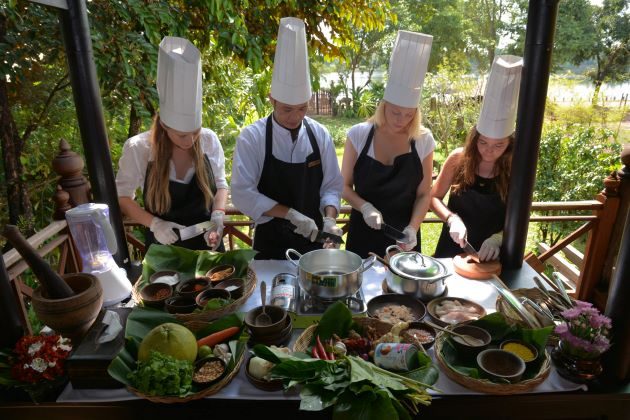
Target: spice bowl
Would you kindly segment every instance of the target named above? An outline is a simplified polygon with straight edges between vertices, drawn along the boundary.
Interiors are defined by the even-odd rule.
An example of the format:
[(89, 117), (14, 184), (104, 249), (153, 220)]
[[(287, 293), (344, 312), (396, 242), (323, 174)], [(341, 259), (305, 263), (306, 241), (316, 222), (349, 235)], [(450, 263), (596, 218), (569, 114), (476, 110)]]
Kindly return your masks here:
[(286, 344), (290, 339), (292, 335), (292, 320), (290, 316), (286, 316), (283, 328), (279, 331), (271, 333), (255, 333), (250, 330), (250, 344), (263, 344), (269, 346), (273, 345), (280, 346)]
[(286, 319), (288, 316), (287, 311), (280, 307), (266, 304), (265, 309), (266, 314), (271, 318), (271, 324), (263, 326), (256, 324), (256, 317), (262, 313), (262, 306), (255, 307), (245, 314), (244, 322), (249, 329), (252, 335), (257, 336), (261, 336), (270, 335), (281, 332), (286, 326)]
[(184, 296), (173, 296), (165, 300), (165, 308), (167, 312), (174, 314), (184, 314), (191, 313), (197, 308), (197, 304), (193, 298)]
[(408, 328), (401, 332), (401, 336), (404, 342), (414, 344), (416, 344), (416, 341), (420, 343), (425, 350), (431, 348), (435, 342), (437, 331), (429, 325), (423, 322), (410, 322)]
[(460, 325), (452, 327), (452, 331), (456, 333), (468, 335), (482, 341), (481, 345), (474, 346), (465, 341), (460, 337), (452, 335), (451, 334), (450, 339), (457, 351), (458, 355), (464, 359), (470, 360), (474, 360), (477, 355), (483, 350), (487, 348), (492, 339), (490, 333), (484, 329), (470, 325)]
[(519, 356), (507, 351), (499, 349), (485, 349), (477, 355), (477, 363), (480, 368), (487, 376), (496, 381), (514, 383), (520, 380), (526, 368), (525, 362)]
[(244, 279), (240, 278), (230, 278), (232, 279), (225, 280), (214, 286), (214, 290), (222, 289), (227, 290), (230, 294), (233, 299), (239, 299), (243, 295), (244, 285), (245, 284)]
[(503, 341), (500, 345), (500, 349), (510, 352), (516, 355), (522, 359), (528, 366), (532, 364), (537, 360), (538, 356), (538, 351), (536, 347), (521, 340), (512, 339)]
[(175, 290), (178, 295), (191, 298), (194, 300), (195, 297), (203, 291), (211, 288), (212, 286), (209, 278), (205, 277), (197, 277), (182, 281), (176, 286)]
[(210, 357), (204, 358), (196, 362), (194, 366), (193, 383), (201, 387), (206, 387), (219, 381), (227, 374), (227, 367), (225, 362), (220, 358), (212, 356)]
[(214, 286), (218, 283), (231, 278), (234, 274), (236, 270), (235, 265), (226, 264), (222, 264), (212, 268), (206, 273), (206, 277), (208, 277)]
[(164, 305), (165, 301), (173, 295), (173, 290), (171, 285), (164, 283), (152, 283), (144, 286), (140, 291), (140, 296), (144, 305), (149, 307), (162, 308)]
[[(197, 305), (200, 309), (204, 309), (209, 301), (212, 299), (222, 299), (229, 300), (231, 297), (229, 290), (214, 288), (212, 289), (207, 289), (198, 294), (195, 299)], [(220, 309), (219, 307), (215, 309)]]
[(178, 284), (180, 280), (178, 272), (170, 270), (161, 270), (163, 271), (158, 271), (152, 274), (149, 278), (149, 284), (158, 283), (163, 283), (168, 284), (174, 287)]

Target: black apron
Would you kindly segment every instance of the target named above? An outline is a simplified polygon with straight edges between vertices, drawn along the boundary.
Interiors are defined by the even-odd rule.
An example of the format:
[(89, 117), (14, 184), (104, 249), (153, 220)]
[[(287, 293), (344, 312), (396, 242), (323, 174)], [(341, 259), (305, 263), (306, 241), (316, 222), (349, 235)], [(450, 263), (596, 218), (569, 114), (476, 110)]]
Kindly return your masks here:
[[(314, 220), (320, 230), (322, 229), (323, 219), (319, 209), (320, 205), (320, 191), (323, 180), (323, 172), (320, 152), (313, 133), (307, 121), (303, 120), (313, 152), (309, 155), (304, 163), (290, 163), (282, 161), (274, 157), (272, 151), (272, 137), (273, 127), (272, 116), (269, 116), (266, 123), (266, 144), (264, 165), (258, 187), (259, 192), (283, 205), (290, 207)], [(285, 259), (285, 253), (288, 248), (292, 248), (303, 254), (316, 249), (321, 249), (323, 245), (312, 242), (301, 235), (294, 232), (295, 226), (285, 219), (275, 218), (267, 222), (256, 226), (253, 247), (258, 253), (255, 259)]]
[[(493, 234), (503, 230), (506, 207), (495, 187), (495, 178), (483, 178), (476, 175), (475, 184), (467, 190), (456, 194), (451, 192), (447, 207), (461, 218), (467, 229), (467, 241), (478, 251), (484, 240)], [(436, 248), (435, 257), (442, 258), (453, 257), (464, 252), (460, 246), (454, 242), (450, 236), (448, 224), (444, 223), (442, 229), (441, 234)]]
[[(186, 226), (188, 226), (210, 220), (211, 216), (211, 210), (206, 207), (203, 194), (198, 185), (196, 172), (195, 175), (188, 184), (181, 183), (169, 180), (169, 191), (171, 199), (171, 208), (164, 214), (156, 216), (164, 220), (174, 222)], [(207, 250), (211, 248), (205, 243), (204, 234), (202, 234), (184, 241), (179, 240), (171, 245), (174, 245), (195, 250)], [(207, 156), (204, 154), (205, 169), (207, 172), (211, 190), (214, 196), (217, 190), (216, 184), (210, 163)], [(150, 229), (146, 229), (145, 240), (146, 250), (152, 243), (158, 243)], [(147, 167), (143, 192), (143, 199), (146, 204), (147, 179), (153, 162), (149, 162)], [(222, 252), (226, 251), (225, 250), (222, 240), (217, 251)]]
[[(409, 223), (416, 198), (416, 191), (423, 179), (422, 163), (416, 151), (415, 140), (410, 140), (411, 152), (397, 156), (390, 167), (367, 155), (374, 136), (375, 129), (374, 125), (369, 134), (365, 145), (356, 161), (353, 172), (354, 188), (358, 195), (375, 206), (382, 214), (384, 222), (402, 231)], [(384, 257), (386, 247), (397, 242), (385, 236), (382, 230), (376, 230), (371, 228), (366, 224), (360, 211), (352, 209), (350, 218), (346, 249), (356, 253), (363, 258), (368, 258), (368, 252), (373, 252)], [(418, 232), (415, 250), (420, 251), (420, 236)]]

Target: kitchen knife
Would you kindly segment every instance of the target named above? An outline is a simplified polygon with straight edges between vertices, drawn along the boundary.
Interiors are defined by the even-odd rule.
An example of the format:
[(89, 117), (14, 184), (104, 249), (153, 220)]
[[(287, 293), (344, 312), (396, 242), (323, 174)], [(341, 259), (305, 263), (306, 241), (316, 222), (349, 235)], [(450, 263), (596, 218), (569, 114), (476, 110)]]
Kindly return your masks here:
[(213, 227), (214, 223), (210, 221), (205, 221), (200, 223), (193, 225), (187, 227), (179, 230), (179, 236), (182, 241), (195, 237), (204, 233)]
[(402, 232), (395, 228), (390, 225), (383, 223), (381, 223), (381, 228), (385, 236), (386, 236), (397, 241), (401, 241), (405, 239), (406, 235)]
[(472, 245), (466, 240), (463, 249), (471, 258), (474, 262), (480, 263), (480, 261), (478, 253)]
[(327, 239), (336, 244), (343, 244), (344, 242), (341, 236), (336, 235), (328, 232), (321, 231), (317, 231), (317, 233), (313, 242), (326, 243)]

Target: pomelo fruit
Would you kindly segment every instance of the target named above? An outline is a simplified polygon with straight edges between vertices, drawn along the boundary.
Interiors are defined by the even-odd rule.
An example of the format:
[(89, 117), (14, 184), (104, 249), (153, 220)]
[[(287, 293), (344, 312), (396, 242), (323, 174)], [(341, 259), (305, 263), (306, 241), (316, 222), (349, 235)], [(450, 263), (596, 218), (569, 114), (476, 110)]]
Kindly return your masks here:
[(174, 323), (164, 323), (151, 330), (143, 339), (139, 347), (138, 354), (138, 361), (143, 362), (149, 359), (151, 351), (156, 351), (173, 357), (180, 360), (187, 360), (191, 362), (195, 361), (197, 354), (197, 342), (195, 337), (192, 332), (182, 325)]

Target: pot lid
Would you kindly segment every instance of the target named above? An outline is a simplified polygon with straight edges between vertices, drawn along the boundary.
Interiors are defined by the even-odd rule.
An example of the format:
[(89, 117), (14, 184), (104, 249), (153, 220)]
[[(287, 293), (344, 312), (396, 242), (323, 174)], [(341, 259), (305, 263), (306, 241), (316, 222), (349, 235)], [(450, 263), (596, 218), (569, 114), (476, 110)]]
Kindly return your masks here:
[(393, 271), (398, 275), (418, 280), (435, 280), (444, 277), (446, 273), (446, 267), (440, 262), (434, 258), (423, 255), (417, 252), (402, 252), (392, 256), (389, 263)]

